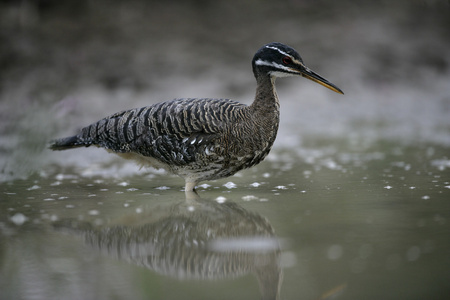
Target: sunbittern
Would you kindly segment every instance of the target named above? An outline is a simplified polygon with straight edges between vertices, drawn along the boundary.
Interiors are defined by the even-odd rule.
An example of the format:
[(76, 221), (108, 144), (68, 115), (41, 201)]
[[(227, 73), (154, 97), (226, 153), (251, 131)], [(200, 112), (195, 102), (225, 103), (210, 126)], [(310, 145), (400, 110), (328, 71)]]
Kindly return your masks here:
[(140, 108), (123, 111), (105, 118), (82, 129), (77, 135), (52, 141), (49, 149), (60, 150), (93, 145), (104, 148), (125, 158), (135, 160), (141, 164), (164, 169), (185, 178), (185, 192), (192, 191), (200, 181), (218, 179), (233, 175), (240, 170), (251, 167), (261, 162), (268, 154), (275, 140), (279, 124), (279, 102), (275, 88), (275, 78), (299, 75), (314, 81), (338, 93), (344, 94), (339, 88), (304, 65), (301, 57), (293, 48), (280, 43), (271, 43), (264, 46), (257, 51), (252, 61), (253, 72), (257, 82), (256, 97), (250, 106), (226, 99), (194, 98), (177, 99)]

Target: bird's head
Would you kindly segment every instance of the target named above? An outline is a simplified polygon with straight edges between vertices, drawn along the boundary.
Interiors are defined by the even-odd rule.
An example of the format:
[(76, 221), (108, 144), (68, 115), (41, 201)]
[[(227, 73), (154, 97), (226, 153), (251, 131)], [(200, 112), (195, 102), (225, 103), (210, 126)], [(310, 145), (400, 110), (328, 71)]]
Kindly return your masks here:
[(342, 90), (304, 65), (303, 61), (299, 54), (292, 48), (283, 44), (274, 42), (265, 45), (257, 51), (252, 61), (253, 71), (256, 77), (263, 75), (268, 75), (272, 77), (302, 76), (322, 85), (338, 93), (343, 94)]

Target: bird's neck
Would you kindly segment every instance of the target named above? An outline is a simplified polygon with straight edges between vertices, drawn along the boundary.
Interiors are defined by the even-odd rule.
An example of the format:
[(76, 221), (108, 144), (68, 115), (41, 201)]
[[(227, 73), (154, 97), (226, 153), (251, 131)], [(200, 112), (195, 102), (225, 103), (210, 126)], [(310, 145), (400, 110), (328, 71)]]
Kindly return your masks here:
[(261, 114), (267, 117), (271, 118), (278, 119), (279, 113), (279, 102), (275, 86), (275, 77), (267, 75), (268, 76), (261, 76), (257, 77), (257, 85), (255, 98), (253, 102), (250, 107), (253, 113), (257, 114)]

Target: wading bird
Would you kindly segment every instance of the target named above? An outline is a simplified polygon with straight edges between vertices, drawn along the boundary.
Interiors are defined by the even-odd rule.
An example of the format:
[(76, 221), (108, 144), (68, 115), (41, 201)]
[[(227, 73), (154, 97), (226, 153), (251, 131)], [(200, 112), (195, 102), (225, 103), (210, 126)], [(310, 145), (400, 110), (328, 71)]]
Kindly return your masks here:
[(201, 181), (218, 179), (230, 176), (243, 169), (251, 167), (261, 162), (268, 154), (275, 140), (279, 124), (279, 102), (275, 88), (276, 77), (302, 76), (322, 85), (338, 93), (344, 94), (339, 88), (304, 65), (301, 57), (293, 48), (280, 43), (269, 43), (258, 50), (252, 59), (252, 68), (257, 83), (255, 99), (251, 105), (247, 105), (227, 99), (195, 98), (177, 99), (140, 108), (126, 110), (107, 117), (84, 128), (76, 135), (52, 141), (50, 146), (51, 150), (64, 150), (79, 147), (87, 147), (92, 145), (103, 148), (124, 158), (136, 160), (140, 164), (164, 169), (185, 179), (185, 192), (194, 191), (196, 185)]

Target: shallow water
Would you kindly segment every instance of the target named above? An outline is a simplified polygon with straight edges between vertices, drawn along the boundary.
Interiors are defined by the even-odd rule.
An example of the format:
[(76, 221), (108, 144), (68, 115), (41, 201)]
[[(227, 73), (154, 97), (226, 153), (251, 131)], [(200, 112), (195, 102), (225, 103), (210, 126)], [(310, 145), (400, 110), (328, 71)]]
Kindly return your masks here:
[(3, 262), (1, 268), (2, 299), (34, 298), (39, 299), (108, 299), (114, 297), (124, 299), (189, 299), (224, 298), (246, 299), (271, 298), (279, 292), (282, 299), (328, 299), (340, 295), (344, 299), (444, 299), (448, 293), (450, 233), (450, 161), (444, 158), (448, 150), (440, 147), (405, 147), (386, 143), (381, 147), (364, 152), (332, 151), (328, 148), (276, 151), (266, 163), (224, 180), (210, 182), (198, 188), (200, 199), (185, 198), (180, 178), (142, 170), (140, 175), (117, 178), (81, 175), (79, 170), (60, 170), (2, 184), (1, 223)]
[[(19, 6), (12, 2), (1, 4), (0, 151), (0, 299), (386, 299), (448, 299), (450, 271), (450, 80), (448, 3), (437, 1), (400, 1), (378, 4), (323, 1), (316, 5), (309, 1), (286, 1), (254, 5), (254, 1), (215, 1), (215, 5), (186, 1), (157, 4), (134, 0), (112, 6), (100, 0), (79, 7), (48, 2), (40, 8), (27, 2)], [(274, 148), (262, 164), (226, 179), (202, 183), (198, 188), (199, 197), (182, 192), (183, 180), (156, 170), (139, 168), (99, 149), (52, 152), (46, 149), (48, 140), (72, 134), (78, 129), (114, 112), (180, 97), (219, 97), (250, 103), (256, 87), (249, 63), (255, 50), (270, 41), (281, 41), (298, 49), (307, 65), (344, 90), (345, 95), (338, 95), (302, 78), (278, 79), (277, 87), (281, 108), (281, 124)]]

